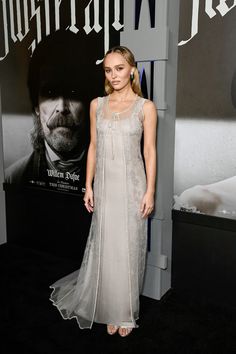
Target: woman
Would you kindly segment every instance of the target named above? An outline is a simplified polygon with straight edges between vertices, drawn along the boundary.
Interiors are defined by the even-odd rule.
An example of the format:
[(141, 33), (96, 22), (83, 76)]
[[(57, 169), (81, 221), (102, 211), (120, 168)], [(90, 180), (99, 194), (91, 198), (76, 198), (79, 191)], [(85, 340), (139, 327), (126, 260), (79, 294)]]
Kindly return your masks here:
[[(137, 326), (136, 322), (139, 314), (139, 298), (142, 288), (146, 254), (147, 230), (147, 218), (153, 210), (154, 206), (155, 181), (156, 177), (156, 130), (157, 118), (155, 105), (150, 101), (142, 98), (138, 73), (133, 55), (127, 47), (116, 46), (107, 52), (104, 59), (105, 85), (107, 96), (93, 100), (90, 107), (91, 133), (91, 138), (88, 152), (86, 176), (86, 191), (84, 197), (85, 206), (89, 212), (93, 212), (89, 236), (80, 270), (73, 273), (58, 281), (50, 287), (54, 289), (51, 299), (64, 318), (76, 318), (80, 328), (91, 328), (93, 322), (106, 324), (108, 333), (113, 334), (118, 331), (121, 336), (126, 336)], [(146, 175), (140, 149), (140, 145), (142, 134), (144, 134), (144, 154)]]

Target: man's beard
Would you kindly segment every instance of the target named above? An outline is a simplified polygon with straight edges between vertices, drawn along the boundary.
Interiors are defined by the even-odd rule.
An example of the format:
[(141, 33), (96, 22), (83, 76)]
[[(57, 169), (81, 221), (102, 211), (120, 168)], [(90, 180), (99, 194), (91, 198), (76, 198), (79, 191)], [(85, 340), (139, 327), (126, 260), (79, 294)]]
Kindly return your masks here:
[(52, 130), (51, 130), (49, 134), (45, 135), (44, 134), (44, 138), (47, 142), (50, 147), (57, 153), (61, 155), (61, 154), (67, 154), (73, 151), (81, 145), (81, 134), (79, 130), (81, 128), (74, 129), (62, 127), (60, 127)]
[(68, 119), (62, 116), (59, 116), (55, 119), (51, 120), (49, 124), (47, 124), (50, 130), (49, 134), (45, 135), (39, 118), (34, 116), (34, 128), (31, 133), (31, 140), (34, 150), (39, 151), (44, 151), (45, 145), (44, 141), (46, 140), (50, 147), (57, 153), (62, 156), (68, 157), (68, 155), (79, 153), (85, 146), (85, 131), (83, 122), (75, 123), (73, 119)]

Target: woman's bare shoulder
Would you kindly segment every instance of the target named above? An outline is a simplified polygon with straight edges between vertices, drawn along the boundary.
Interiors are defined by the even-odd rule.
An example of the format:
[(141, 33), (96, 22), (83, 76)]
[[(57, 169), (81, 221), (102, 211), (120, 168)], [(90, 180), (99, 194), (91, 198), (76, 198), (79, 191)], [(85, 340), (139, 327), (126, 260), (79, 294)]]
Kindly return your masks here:
[(97, 97), (93, 99), (92, 100), (90, 103), (90, 109), (94, 110), (96, 111), (98, 107), (102, 102), (104, 98), (105, 97)]
[(156, 112), (157, 108), (154, 102), (148, 99), (145, 99), (143, 106), (144, 114), (145, 112), (147, 113), (154, 110), (155, 110)]
[(92, 99), (90, 103), (90, 107), (93, 109), (96, 109), (98, 104), (98, 97), (97, 97), (93, 99)]

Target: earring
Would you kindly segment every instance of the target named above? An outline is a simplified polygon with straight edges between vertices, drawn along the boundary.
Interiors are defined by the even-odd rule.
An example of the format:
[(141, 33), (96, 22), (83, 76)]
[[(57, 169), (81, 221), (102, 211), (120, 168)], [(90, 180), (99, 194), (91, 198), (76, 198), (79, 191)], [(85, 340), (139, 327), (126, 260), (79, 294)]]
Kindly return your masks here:
[(133, 81), (134, 79), (134, 74), (133, 70), (130, 74), (130, 80)]

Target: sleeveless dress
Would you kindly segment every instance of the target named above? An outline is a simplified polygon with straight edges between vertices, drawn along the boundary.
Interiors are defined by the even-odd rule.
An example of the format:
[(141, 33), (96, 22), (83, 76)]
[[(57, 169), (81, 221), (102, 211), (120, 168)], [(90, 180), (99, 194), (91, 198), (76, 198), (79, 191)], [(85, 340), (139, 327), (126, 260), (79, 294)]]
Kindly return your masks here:
[(140, 145), (143, 129), (143, 106), (145, 99), (138, 96), (129, 108), (122, 112), (117, 113), (109, 110), (109, 96), (99, 97), (96, 115), (96, 165), (93, 188), (94, 194), (94, 209), (90, 229), (84, 254), (80, 269), (66, 276), (50, 286), (53, 290), (50, 299), (60, 312), (64, 319), (76, 318), (80, 328), (92, 328), (92, 322), (131, 327), (138, 327), (136, 321), (139, 315), (139, 298), (142, 288), (146, 259), (147, 237), (147, 218), (142, 218), (140, 210), (141, 202), (146, 190), (146, 178)]

